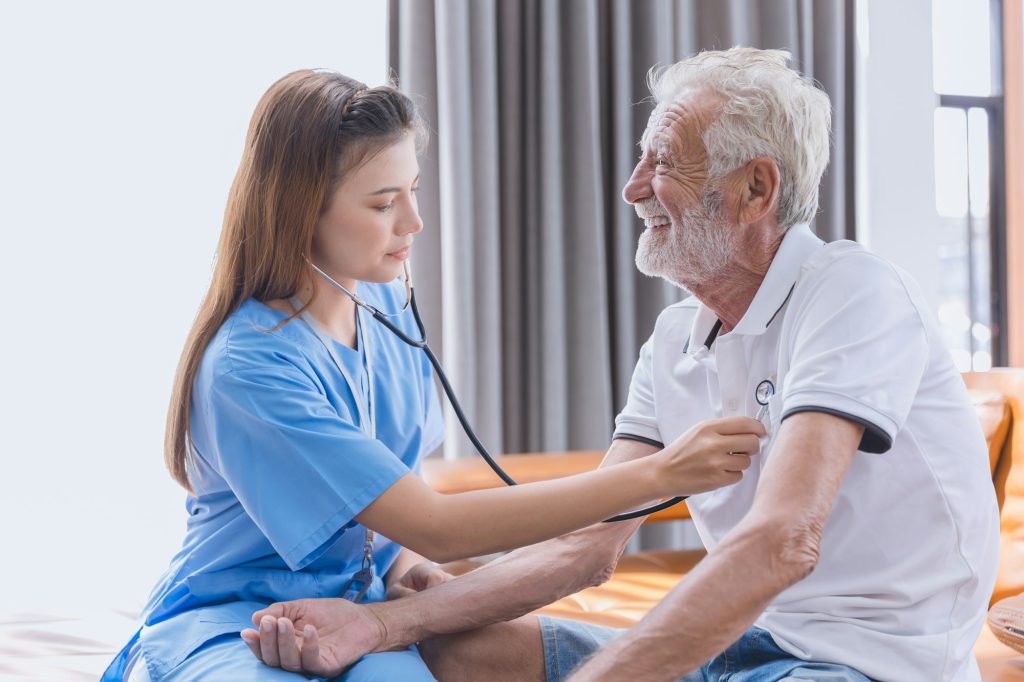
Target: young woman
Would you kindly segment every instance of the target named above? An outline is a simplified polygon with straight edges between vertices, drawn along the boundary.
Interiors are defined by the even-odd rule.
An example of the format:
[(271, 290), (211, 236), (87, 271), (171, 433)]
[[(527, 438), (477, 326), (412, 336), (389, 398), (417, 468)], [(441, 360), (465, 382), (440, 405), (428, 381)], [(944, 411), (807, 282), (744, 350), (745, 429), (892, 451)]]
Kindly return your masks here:
[[(721, 435), (712, 428), (695, 431), (651, 457), (556, 481), (449, 496), (434, 493), (416, 475), (420, 458), (440, 445), (443, 426), (427, 360), (361, 311), (328, 277), (385, 312), (408, 334), (417, 334), (399, 278), (421, 224), (417, 211), (417, 148), (425, 132), (410, 100), (391, 87), (370, 88), (334, 72), (300, 71), (281, 78), (261, 99), (251, 123), (241, 164), (230, 193), (212, 283), (187, 342), (175, 381), (166, 434), (166, 460), (173, 477), (187, 489), (188, 528), (184, 544), (143, 609), (141, 628), (107, 670), (103, 680), (301, 680), (305, 677), (261, 665), (238, 634), (249, 626), (252, 613), (275, 601), (342, 595), (355, 600), (378, 600), (446, 576), (421, 557), (442, 561), (505, 550), (558, 536), (660, 497), (709, 490), (737, 480), (750, 458), (757, 446), (755, 434)], [(415, 649), (369, 655), (356, 663), (342, 679), (433, 680)]]

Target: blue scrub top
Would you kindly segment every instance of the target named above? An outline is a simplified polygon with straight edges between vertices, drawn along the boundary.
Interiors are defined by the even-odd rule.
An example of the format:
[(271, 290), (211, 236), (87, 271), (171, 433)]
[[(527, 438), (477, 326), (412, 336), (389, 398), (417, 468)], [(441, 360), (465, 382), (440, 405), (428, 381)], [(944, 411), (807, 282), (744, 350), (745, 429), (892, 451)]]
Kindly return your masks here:
[[(360, 568), (366, 529), (353, 518), (442, 442), (443, 424), (429, 364), (423, 352), (408, 346), (364, 313), (359, 316), (367, 343), (356, 350), (332, 341), (365, 406), (369, 387), (363, 352), (371, 350), (376, 404), (376, 440), (361, 428), (354, 394), (315, 332), (300, 318), (272, 330), (288, 316), (250, 298), (224, 323), (205, 351), (194, 385), (191, 409), (191, 434), (196, 451), (190, 476), (196, 494), (187, 496), (188, 526), (184, 544), (150, 596), (141, 616), (143, 626), (109, 667), (103, 679), (120, 680), (130, 647), (138, 640), (152, 672), (161, 677), (207, 641), (251, 627), (251, 614), (274, 601), (338, 596), (346, 583)], [(383, 578), (401, 548), (377, 533), (374, 545), (375, 581), (365, 596), (368, 601), (384, 600)], [(398, 284), (360, 284), (359, 295), (383, 311), (398, 311), (404, 302), (404, 288)], [(410, 310), (392, 320), (415, 339), (419, 336)]]

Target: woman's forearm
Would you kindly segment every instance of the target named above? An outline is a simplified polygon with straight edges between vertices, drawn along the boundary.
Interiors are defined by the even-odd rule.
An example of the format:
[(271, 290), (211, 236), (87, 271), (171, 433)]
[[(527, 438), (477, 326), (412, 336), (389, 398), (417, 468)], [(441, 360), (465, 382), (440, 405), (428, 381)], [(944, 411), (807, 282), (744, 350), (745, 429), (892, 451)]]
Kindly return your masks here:
[(699, 423), (651, 457), (608, 466), (587, 473), (544, 482), (451, 495), (439, 495), (411, 473), (403, 476), (356, 517), (360, 522), (424, 556), (438, 562), (513, 549), (553, 538), (663, 497), (709, 490), (739, 481), (758, 449), (763, 428), (758, 421), (743, 416)]
[[(368, 605), (380, 621), (386, 636), (379, 650), (405, 646), (432, 636), (463, 631), (518, 617), (565, 596), (608, 579), (626, 544), (643, 520), (639, 519), (624, 522), (594, 525), (568, 535), (512, 552), (454, 580), (396, 601)], [(638, 460), (656, 452), (652, 446), (635, 441), (620, 440), (613, 443), (601, 467), (625, 461)]]
[(436, 494), (427, 515), (429, 526), (421, 540), (429, 545), (435, 561), (445, 561), (509, 550), (544, 541), (601, 521), (611, 516), (640, 506), (665, 494), (658, 480), (659, 472), (652, 462), (637, 461), (609, 467), (571, 477), (519, 486), (475, 491), (451, 495)]

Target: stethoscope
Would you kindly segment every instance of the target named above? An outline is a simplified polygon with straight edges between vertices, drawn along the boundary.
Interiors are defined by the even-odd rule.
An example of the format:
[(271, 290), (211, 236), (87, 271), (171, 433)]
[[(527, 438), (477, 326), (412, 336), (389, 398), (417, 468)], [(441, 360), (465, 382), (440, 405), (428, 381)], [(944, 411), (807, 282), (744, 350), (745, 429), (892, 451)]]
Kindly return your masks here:
[[(497, 463), (480, 440), (471, 426), (439, 361), (427, 343), (426, 331), (417, 306), (407, 260), (404, 264), (404, 283), (406, 294), (406, 302), (400, 310), (394, 313), (385, 313), (352, 292), (310, 261), (307, 261), (316, 273), (337, 289), (345, 294), (360, 308), (364, 310), (407, 345), (420, 349), (424, 352), (435, 372), (463, 430), (479, 454), (499, 478), (509, 486), (517, 485), (516, 481)], [(655, 505), (615, 516), (604, 522), (618, 522), (642, 517), (671, 507), (685, 500), (687, 496), (679, 496)], [(395, 325), (389, 318), (395, 317), (411, 308), (420, 336), (419, 340), (412, 338)]]
[(769, 379), (765, 379), (758, 384), (755, 391), (755, 399), (760, 407), (755, 419), (763, 423), (768, 414), (770, 400), (775, 395), (775, 387), (773, 382)]

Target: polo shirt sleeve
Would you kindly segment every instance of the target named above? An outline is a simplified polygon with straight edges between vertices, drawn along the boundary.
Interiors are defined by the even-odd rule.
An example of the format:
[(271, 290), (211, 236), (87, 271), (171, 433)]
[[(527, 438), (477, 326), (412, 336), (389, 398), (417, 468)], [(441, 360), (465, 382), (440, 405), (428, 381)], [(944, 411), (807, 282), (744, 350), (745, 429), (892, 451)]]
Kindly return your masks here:
[(350, 419), (341, 417), (309, 376), (289, 362), (279, 362), (262, 366), (250, 366), (225, 372), (212, 381), (206, 415), (208, 451), (203, 453), (217, 469), (246, 512), (293, 571), (311, 564), (333, 543), (352, 519), (410, 470), (406, 465), (380, 441), (370, 438)]
[(652, 337), (642, 347), (631, 381), (626, 405), (616, 418), (616, 427), (612, 439), (629, 439), (647, 443), (660, 448), (664, 447), (655, 412), (652, 363)]
[(793, 321), (790, 350), (790, 365), (783, 388), (782, 420), (800, 412), (815, 411), (836, 415), (863, 425), (866, 429), (858, 450), (871, 453), (886, 453), (904, 424), (916, 395), (929, 358), (929, 346), (923, 321), (902, 279), (893, 267), (873, 254), (861, 251), (838, 257), (805, 282), (799, 299), (787, 314)]

